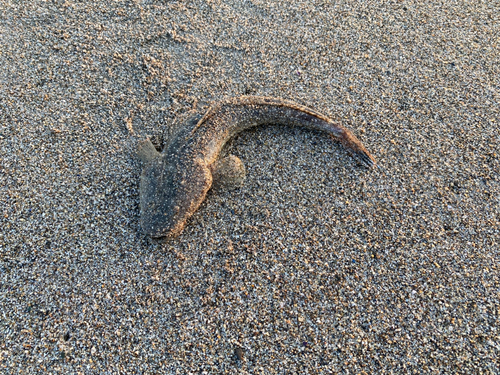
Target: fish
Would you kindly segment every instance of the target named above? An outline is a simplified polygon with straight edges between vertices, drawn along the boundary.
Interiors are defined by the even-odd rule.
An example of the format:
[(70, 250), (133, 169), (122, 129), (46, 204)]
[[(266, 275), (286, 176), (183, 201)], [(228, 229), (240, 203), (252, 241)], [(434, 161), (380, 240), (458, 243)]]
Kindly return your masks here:
[(232, 155), (225, 158), (218, 158), (224, 146), (236, 134), (252, 127), (268, 124), (303, 127), (322, 131), (329, 134), (336, 139), (364, 166), (370, 168), (378, 166), (376, 161), (361, 142), (351, 131), (324, 115), (310, 108), (285, 99), (255, 96), (229, 97), (212, 105), (203, 116), (192, 117), (181, 124), (180, 130), (168, 141), (160, 154), (149, 139), (142, 140), (138, 146), (137, 153), (144, 166), (140, 179), (140, 224), (143, 232), (153, 238), (169, 239), (178, 236), (185, 227), (188, 220), (201, 205), (211, 187), (216, 184), (223, 186), (238, 186), (244, 180), (245, 174), (244, 166), (240, 159)]

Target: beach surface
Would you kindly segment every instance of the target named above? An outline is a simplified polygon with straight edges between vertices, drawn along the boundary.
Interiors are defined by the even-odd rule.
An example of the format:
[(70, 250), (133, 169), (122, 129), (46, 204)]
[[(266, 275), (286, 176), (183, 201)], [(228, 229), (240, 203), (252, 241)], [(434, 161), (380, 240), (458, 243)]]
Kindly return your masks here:
[[(499, 374), (500, 367), (500, 1), (274, 1), (266, 0), (32, 1), (0, 0), (0, 374)], [(282, 97), (313, 108), (352, 130), (377, 160), (379, 168), (367, 169), (359, 165), (341, 145), (322, 132), (269, 125), (242, 132), (227, 145), (223, 155), (236, 154), (247, 167), (245, 186), (233, 191), (212, 191), (179, 237), (166, 243), (152, 242), (139, 227), (139, 178), (142, 167), (135, 155), (138, 141), (150, 137), (160, 147), (173, 132), (175, 119), (194, 109), (203, 114), (212, 102), (238, 95)]]

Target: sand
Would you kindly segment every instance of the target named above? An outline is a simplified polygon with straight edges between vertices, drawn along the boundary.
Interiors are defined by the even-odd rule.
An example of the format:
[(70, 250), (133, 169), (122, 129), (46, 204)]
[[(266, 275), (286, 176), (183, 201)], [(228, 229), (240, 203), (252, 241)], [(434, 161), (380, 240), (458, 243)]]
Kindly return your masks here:
[[(419, 373), (500, 374), (500, 264), (500, 45), (500, 5), (499, 1), (450, 2), (390, 1), (104, 1), (91, 4), (73, 1), (1, 1), (0, 13), (0, 372), (7, 374), (381, 374)], [(138, 186), (141, 167), (134, 154), (138, 140), (151, 136), (158, 145), (172, 132), (174, 120), (193, 108), (202, 113), (212, 101), (245, 94), (283, 97), (317, 109), (350, 128), (377, 159), (380, 167), (372, 171), (358, 165), (341, 146), (320, 132), (269, 125), (241, 133), (227, 147), (226, 154), (235, 154), (246, 164), (247, 181), (240, 190), (211, 192), (179, 238), (162, 245), (149, 240), (140, 231)]]

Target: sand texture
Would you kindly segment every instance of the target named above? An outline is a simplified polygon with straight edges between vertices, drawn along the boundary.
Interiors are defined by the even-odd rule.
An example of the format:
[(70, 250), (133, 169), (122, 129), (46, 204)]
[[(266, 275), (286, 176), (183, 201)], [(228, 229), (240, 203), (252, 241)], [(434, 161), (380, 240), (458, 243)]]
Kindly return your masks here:
[[(500, 1), (194, 0), (22, 1), (0, 0), (0, 374), (499, 374), (500, 367)], [(150, 241), (139, 228), (139, 180), (141, 165), (134, 155), (138, 141), (149, 136), (160, 147), (177, 128), (174, 121), (194, 109), (203, 114), (212, 101), (239, 94), (282, 97), (316, 109), (351, 129), (378, 161), (379, 169), (361, 168), (343, 147), (321, 132), (266, 125), (240, 134), (223, 151), (241, 158), (248, 174), (244, 186), (233, 191), (212, 191), (178, 238), (165, 244)]]

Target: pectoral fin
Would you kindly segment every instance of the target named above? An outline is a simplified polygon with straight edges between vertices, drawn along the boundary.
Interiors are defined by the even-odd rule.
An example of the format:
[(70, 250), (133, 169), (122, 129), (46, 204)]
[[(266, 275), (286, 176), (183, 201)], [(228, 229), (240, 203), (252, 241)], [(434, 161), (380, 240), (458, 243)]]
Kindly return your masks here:
[(156, 149), (148, 137), (147, 139), (140, 142), (137, 149), (137, 155), (138, 157), (143, 163), (147, 163), (156, 158), (161, 155), (160, 154)]
[(241, 160), (237, 157), (233, 155), (226, 156), (228, 157), (217, 160), (211, 167), (213, 181), (212, 188), (231, 190), (241, 187), (244, 181), (246, 174), (245, 168)]

